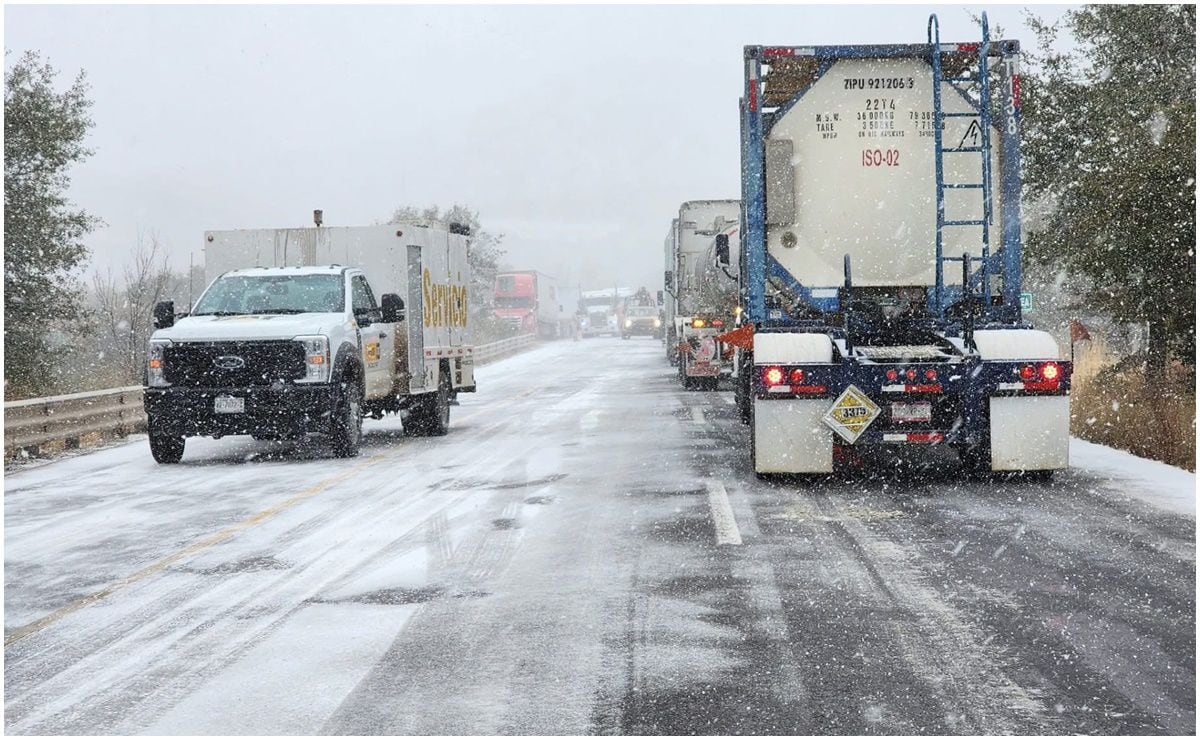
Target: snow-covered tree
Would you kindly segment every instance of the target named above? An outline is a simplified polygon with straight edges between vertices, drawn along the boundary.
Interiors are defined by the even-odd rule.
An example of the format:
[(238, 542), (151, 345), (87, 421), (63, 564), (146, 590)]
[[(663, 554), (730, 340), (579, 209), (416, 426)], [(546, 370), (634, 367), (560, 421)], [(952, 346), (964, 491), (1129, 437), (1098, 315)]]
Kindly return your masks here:
[(1030, 55), (1034, 66), (1022, 85), (1025, 138), (1023, 149), (1027, 193), (1047, 206), (1045, 220), (1030, 234), (1028, 258), (1037, 265), (1084, 279), (1079, 304), (1106, 312), (1118, 321), (1147, 326), (1149, 339), (1147, 366), (1151, 378), (1157, 378), (1170, 357), (1193, 363), (1195, 355), (1195, 5), (1092, 5), (1066, 12), (1063, 22), (1078, 45), (1069, 53), (1055, 49), (1060, 29), (1031, 17), (1029, 23), (1038, 36), (1038, 51)]
[(18, 398), (37, 394), (48, 389), (56, 356), (50, 344), (53, 333), (65, 331), (81, 316), (79, 270), (88, 255), (82, 238), (100, 222), (96, 218), (73, 206), (66, 198), (69, 168), (91, 154), (83, 140), (92, 123), (88, 113), (91, 103), (83, 73), (63, 92), (56, 91), (57, 72), (35, 52), (28, 52), (5, 74), (4, 149), (5, 159), (4, 274), (5, 296), (4, 344), (5, 398)]

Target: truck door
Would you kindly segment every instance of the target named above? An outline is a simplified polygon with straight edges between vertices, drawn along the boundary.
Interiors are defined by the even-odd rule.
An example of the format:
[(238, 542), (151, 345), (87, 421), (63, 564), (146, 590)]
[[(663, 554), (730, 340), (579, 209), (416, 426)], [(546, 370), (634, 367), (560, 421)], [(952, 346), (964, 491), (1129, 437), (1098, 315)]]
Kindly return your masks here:
[(356, 318), (359, 322), (364, 372), (364, 391), (367, 398), (380, 398), (390, 393), (392, 389), (391, 370), (393, 366), (393, 342), (391, 334), (395, 329), (393, 325), (382, 323), (382, 314), (366, 278), (359, 273), (351, 276), (351, 289), (352, 309)]
[(409, 356), (408, 366), (410, 375), (409, 388), (411, 393), (423, 392), (427, 388), (424, 349), (424, 337), (425, 317), (423, 293), (423, 268), (421, 246), (409, 245), (407, 249), (407, 281), (408, 294), (406, 298), (407, 312), (406, 330), (409, 334), (408, 352)]

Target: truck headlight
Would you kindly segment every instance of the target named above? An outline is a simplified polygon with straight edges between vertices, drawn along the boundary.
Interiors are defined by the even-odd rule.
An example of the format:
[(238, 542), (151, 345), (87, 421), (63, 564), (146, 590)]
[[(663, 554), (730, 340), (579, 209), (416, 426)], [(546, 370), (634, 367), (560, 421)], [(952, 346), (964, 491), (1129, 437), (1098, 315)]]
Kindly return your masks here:
[(148, 341), (147, 358), (147, 386), (152, 387), (167, 387), (171, 384), (166, 380), (165, 367), (165, 349), (173, 343), (168, 339), (152, 339)]
[(657, 318), (653, 318), (653, 326), (656, 328), (660, 328), (662, 324), (661, 320)]
[(329, 338), (320, 334), (311, 336), (298, 336), (293, 339), (300, 343), (304, 349), (306, 373), (304, 377), (295, 381), (299, 383), (323, 383), (329, 381), (331, 370), (331, 365), (329, 353)]
[(632, 326), (633, 322), (631, 319), (627, 319), (624, 321), (624, 325), (627, 329), (628, 328)]

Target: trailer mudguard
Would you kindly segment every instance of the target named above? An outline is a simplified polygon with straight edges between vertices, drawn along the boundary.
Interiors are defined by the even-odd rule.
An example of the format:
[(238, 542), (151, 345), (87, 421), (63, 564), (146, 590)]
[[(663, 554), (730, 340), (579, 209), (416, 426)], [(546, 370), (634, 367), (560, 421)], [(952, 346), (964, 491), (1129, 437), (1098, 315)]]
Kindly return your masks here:
[[(755, 396), (752, 433), (754, 442), (754, 468), (757, 473), (831, 473), (833, 469), (833, 433), (821, 420), (830, 405), (829, 399), (772, 399)], [(833, 343), (826, 334), (757, 333), (754, 337), (754, 371), (759, 372), (762, 366), (778, 364), (830, 363), (833, 358)]]
[[(991, 467), (992, 471), (1031, 471), (1064, 469), (1069, 467), (1069, 395), (994, 397), (989, 399)], [(979, 330), (974, 333), (974, 341), (983, 361), (1042, 360), (1057, 360), (1062, 358), (1057, 342), (1045, 331), (1022, 329), (1006, 330)]]
[(1033, 471), (1066, 469), (1069, 465), (1069, 396), (994, 397), (990, 399), (990, 428), (991, 470), (996, 471)]

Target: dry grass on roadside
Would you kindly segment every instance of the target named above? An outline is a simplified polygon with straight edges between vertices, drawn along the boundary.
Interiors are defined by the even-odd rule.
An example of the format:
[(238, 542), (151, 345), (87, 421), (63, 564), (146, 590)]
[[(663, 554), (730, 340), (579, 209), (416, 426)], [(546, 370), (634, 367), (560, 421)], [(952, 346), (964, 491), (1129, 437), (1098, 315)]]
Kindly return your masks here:
[(1101, 343), (1084, 342), (1078, 345), (1072, 387), (1072, 434), (1087, 440), (1194, 471), (1196, 467), (1196, 403), (1194, 370), (1177, 364), (1169, 368), (1165, 382), (1160, 387), (1150, 388), (1141, 369), (1116, 371), (1112, 369), (1117, 360)]

